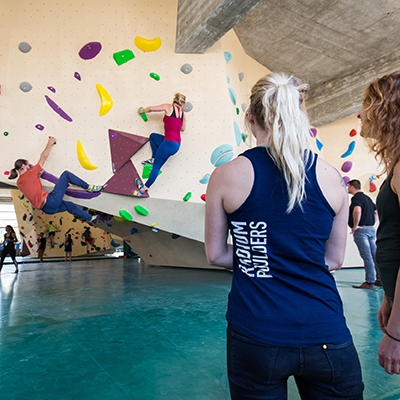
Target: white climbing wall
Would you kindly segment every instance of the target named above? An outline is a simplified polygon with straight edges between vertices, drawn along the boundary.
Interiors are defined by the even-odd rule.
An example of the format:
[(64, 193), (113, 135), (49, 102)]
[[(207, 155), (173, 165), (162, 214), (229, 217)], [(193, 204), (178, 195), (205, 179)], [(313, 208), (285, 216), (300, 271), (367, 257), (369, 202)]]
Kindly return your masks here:
[[(175, 40), (177, 1), (149, 0), (145, 2), (136, 0), (71, 0), (67, 2), (44, 0), (40, 2), (1, 0), (0, 69), (0, 181), (15, 184), (3, 174), (11, 169), (16, 158), (26, 158), (33, 163), (37, 162), (49, 136), (55, 136), (57, 141), (45, 166), (47, 171), (57, 176), (67, 169), (91, 183), (104, 184), (112, 175), (108, 128), (147, 137), (152, 132), (163, 133), (162, 114), (148, 114), (149, 120), (146, 124), (137, 113), (136, 108), (170, 102), (175, 92), (184, 93), (194, 109), (187, 113), (187, 129), (182, 135), (181, 149), (162, 169), (162, 173), (150, 190), (150, 199), (104, 194), (91, 201), (74, 199), (78, 203), (116, 216), (121, 208), (129, 211), (135, 221), (149, 227), (154, 224), (160, 229), (197, 241), (203, 241), (204, 202), (199, 197), (206, 192), (206, 186), (198, 181), (215, 169), (209, 158), (214, 150), (221, 145), (231, 146), (234, 156), (243, 151), (251, 144), (241, 141), (244, 130), (244, 106), (247, 102), (251, 87), (268, 70), (246, 55), (234, 32), (230, 31), (204, 55), (175, 54)], [(152, 52), (143, 52), (134, 45), (135, 36), (151, 39), (158, 37), (163, 41), (159, 50)], [(340, 157), (341, 148), (347, 141), (347, 124), (334, 131), (335, 138), (326, 156), (336, 153)], [(113, 107), (105, 116), (99, 116), (101, 102), (95, 84), (101, 84), (113, 99)], [(77, 53), (88, 42), (100, 42), (103, 48), (96, 57), (90, 60), (82, 60)], [(86, 170), (78, 163), (76, 147), (79, 138), (89, 160), (99, 167), (94, 170)], [(132, 50), (136, 57), (119, 67), (113, 59), (113, 53), (127, 49)], [(138, 172), (142, 171), (141, 161), (150, 157), (150, 146), (147, 144), (131, 158)], [(45, 94), (72, 118), (72, 122), (68, 122), (53, 111), (45, 100)], [(145, 217), (136, 214), (133, 208), (137, 203), (148, 209), (149, 215)], [(32, 48), (29, 53), (23, 53), (17, 48), (21, 42), (28, 42)], [(193, 66), (191, 74), (183, 74), (180, 69), (185, 62)], [(32, 91), (22, 92), (18, 86), (25, 81), (32, 85)], [(330, 140), (322, 127), (316, 137)], [(187, 192), (193, 192), (190, 200), (185, 204), (182, 200)], [(150, 78), (149, 73), (159, 74), (160, 82)], [(38, 124), (45, 126), (43, 132), (34, 127)], [(73, 75), (79, 73), (82, 80), (78, 81)], [(231, 59), (227, 63), (226, 53), (230, 53)], [(232, 100), (232, 92), (236, 98), (236, 106)], [(355, 152), (354, 166), (359, 156)], [(46, 190), (52, 187), (45, 181)], [(55, 93), (49, 90), (49, 85), (55, 89)], [(234, 121), (238, 127), (235, 136)]]

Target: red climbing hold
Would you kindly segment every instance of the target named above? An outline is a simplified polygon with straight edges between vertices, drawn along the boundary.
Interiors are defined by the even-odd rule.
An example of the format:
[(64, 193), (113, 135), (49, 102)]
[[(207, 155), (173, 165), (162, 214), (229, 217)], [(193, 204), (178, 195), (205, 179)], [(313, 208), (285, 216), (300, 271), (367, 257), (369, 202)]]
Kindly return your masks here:
[(206, 201), (206, 194), (203, 194), (200, 196), (203, 201)]
[(349, 134), (350, 137), (353, 137), (357, 135), (357, 131), (354, 129), (352, 129)]
[(372, 193), (376, 191), (377, 189), (377, 188), (374, 182), (370, 182), (369, 185), (369, 191)]

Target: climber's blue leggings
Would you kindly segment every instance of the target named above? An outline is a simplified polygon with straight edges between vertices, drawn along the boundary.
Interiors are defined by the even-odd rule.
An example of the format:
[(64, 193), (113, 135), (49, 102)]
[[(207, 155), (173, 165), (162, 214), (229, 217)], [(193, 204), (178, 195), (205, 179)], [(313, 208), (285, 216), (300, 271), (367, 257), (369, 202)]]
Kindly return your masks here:
[(148, 179), (144, 185), (148, 188), (153, 184), (156, 179), (161, 168), (172, 155), (176, 154), (180, 147), (180, 143), (167, 140), (164, 140), (164, 136), (156, 133), (152, 133), (149, 138), (152, 151), (152, 157), (154, 160), (153, 167)]

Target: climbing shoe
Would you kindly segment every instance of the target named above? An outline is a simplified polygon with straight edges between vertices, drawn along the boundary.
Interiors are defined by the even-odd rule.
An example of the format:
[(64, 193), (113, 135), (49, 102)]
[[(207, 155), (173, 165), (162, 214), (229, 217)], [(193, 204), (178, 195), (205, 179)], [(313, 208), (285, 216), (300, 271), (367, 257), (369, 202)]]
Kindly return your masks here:
[(138, 189), (141, 194), (144, 194), (145, 192), (144, 188), (144, 184), (139, 180), (141, 179), (136, 178), (136, 182), (135, 180)]
[(155, 159), (151, 158), (150, 159), (142, 161), (143, 166), (144, 165), (149, 164), (153, 165), (154, 164), (154, 160)]
[(89, 187), (85, 190), (91, 193), (101, 192), (103, 190), (103, 186), (89, 185)]

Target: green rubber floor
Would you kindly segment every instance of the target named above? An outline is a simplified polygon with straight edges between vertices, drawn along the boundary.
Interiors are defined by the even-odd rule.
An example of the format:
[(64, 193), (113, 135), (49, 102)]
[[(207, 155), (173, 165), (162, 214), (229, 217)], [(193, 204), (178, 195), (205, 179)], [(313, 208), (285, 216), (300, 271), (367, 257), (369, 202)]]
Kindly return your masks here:
[[(7, 264), (1, 273), (0, 334), (0, 399), (14, 400), (59, 399), (156, 400), (222, 400), (229, 399), (225, 362), (225, 311), (231, 276), (229, 272), (155, 267), (147, 266), (135, 260), (110, 260), (21, 265), (19, 275), (12, 274), (13, 266)], [(345, 307), (346, 317), (361, 359), (365, 387), (365, 399), (400, 399), (400, 377), (387, 375), (378, 365), (377, 350), (381, 334), (377, 326), (376, 315), (382, 296), (382, 288), (374, 291), (352, 289), (351, 285), (362, 283), (364, 273), (362, 269), (336, 271), (335, 276)], [(294, 382), (289, 380), (289, 400), (299, 399)]]

